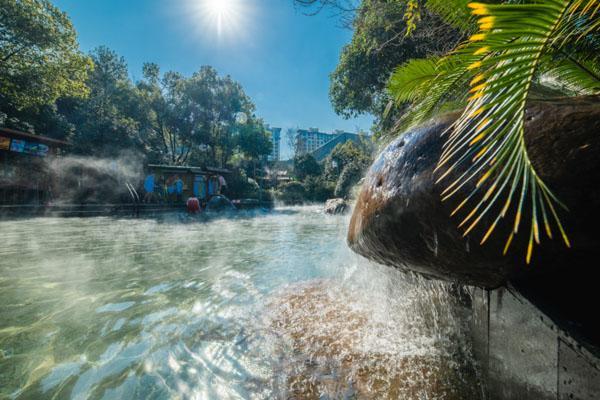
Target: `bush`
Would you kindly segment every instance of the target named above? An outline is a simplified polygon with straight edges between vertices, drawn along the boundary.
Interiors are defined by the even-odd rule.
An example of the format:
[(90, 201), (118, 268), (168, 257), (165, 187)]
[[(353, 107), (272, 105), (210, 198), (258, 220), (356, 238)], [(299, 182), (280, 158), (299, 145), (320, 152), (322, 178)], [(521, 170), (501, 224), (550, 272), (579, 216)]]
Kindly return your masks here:
[(291, 205), (295, 205), (304, 203), (306, 199), (306, 194), (304, 186), (299, 182), (289, 182), (282, 187), (279, 193), (279, 200), (283, 201), (286, 204)]
[(230, 199), (253, 198), (259, 198), (259, 187), (256, 182), (248, 178), (244, 170), (238, 168), (233, 170), (231, 174), (227, 178), (227, 190), (226, 194)]
[(314, 157), (309, 154), (304, 154), (294, 158), (294, 174), (298, 179), (303, 180), (310, 176), (317, 176), (321, 174), (321, 167)]
[(315, 177), (310, 176), (305, 179), (304, 184), (304, 188), (307, 201), (319, 202), (323, 202), (333, 197), (334, 195), (335, 183), (327, 180), (323, 176)]
[(347, 165), (343, 170), (337, 182), (334, 193), (336, 197), (348, 198), (351, 190), (353, 186), (357, 184), (360, 180), (363, 174), (364, 166), (358, 163), (353, 162)]

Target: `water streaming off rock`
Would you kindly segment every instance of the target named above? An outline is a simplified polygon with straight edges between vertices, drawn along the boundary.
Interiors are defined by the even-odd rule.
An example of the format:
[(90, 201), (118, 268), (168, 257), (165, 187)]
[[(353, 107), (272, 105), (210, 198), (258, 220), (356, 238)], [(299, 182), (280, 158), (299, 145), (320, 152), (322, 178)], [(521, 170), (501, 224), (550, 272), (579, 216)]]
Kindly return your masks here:
[(391, 269), (371, 264), (351, 253), (345, 244), (346, 217), (325, 216), (316, 207), (280, 209), (270, 213), (241, 213), (232, 218), (215, 218), (203, 221), (186, 221), (175, 215), (156, 220), (99, 218), (77, 219), (40, 218), (0, 222), (0, 398), (145, 399), (269, 399), (370, 398), (437, 399), (477, 398), (479, 391), (471, 361), (466, 329), (468, 311), (458, 300), (452, 287), (406, 276)]

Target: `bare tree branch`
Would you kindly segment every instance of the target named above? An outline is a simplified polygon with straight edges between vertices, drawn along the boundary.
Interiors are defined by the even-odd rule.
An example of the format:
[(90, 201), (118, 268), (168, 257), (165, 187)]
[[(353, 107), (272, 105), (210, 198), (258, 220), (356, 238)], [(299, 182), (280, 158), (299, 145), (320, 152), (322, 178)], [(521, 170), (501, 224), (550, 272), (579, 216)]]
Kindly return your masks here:
[(340, 18), (341, 26), (348, 29), (352, 29), (352, 25), (354, 20), (355, 15), (359, 8), (360, 4), (360, 0), (294, 0), (295, 5), (306, 10), (305, 15), (310, 16), (316, 15), (322, 12), (323, 10), (328, 9), (332, 12), (332, 17)]

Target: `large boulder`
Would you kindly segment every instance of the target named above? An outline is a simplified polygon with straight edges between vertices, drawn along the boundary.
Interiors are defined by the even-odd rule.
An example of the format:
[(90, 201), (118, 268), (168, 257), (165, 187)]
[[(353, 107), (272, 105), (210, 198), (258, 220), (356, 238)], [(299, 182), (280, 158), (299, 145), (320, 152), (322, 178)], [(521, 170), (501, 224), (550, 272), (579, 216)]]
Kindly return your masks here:
[[(449, 217), (457, 202), (442, 202), (440, 194), (445, 186), (434, 183), (433, 172), (439, 159), (444, 139), (440, 134), (457, 118), (457, 114), (450, 114), (408, 132), (388, 145), (373, 164), (368, 172), (352, 216), (347, 240), (352, 249), (362, 255), (378, 262), (431, 277), (489, 288), (498, 287), (508, 281), (526, 281), (539, 274), (553, 277), (553, 282), (559, 284), (575, 277), (573, 284), (585, 285), (586, 278), (595, 273), (600, 247), (600, 237), (597, 224), (600, 217), (600, 96), (535, 101), (530, 104), (526, 112), (525, 137), (529, 155), (537, 172), (557, 196), (569, 207), (570, 211), (560, 214), (573, 245), (569, 250), (556, 238), (552, 241), (544, 239), (541, 246), (536, 247), (531, 265), (525, 265), (525, 251), (528, 235), (521, 231), (506, 257), (501, 255), (509, 229), (509, 222), (504, 222), (484, 245), (478, 245), (490, 220), (482, 220), (479, 229), (465, 237), (457, 227), (460, 219)], [(467, 185), (455, 199), (463, 199), (474, 187)], [(487, 213), (492, 217), (498, 213)], [(457, 170), (456, 177), (463, 171)]]

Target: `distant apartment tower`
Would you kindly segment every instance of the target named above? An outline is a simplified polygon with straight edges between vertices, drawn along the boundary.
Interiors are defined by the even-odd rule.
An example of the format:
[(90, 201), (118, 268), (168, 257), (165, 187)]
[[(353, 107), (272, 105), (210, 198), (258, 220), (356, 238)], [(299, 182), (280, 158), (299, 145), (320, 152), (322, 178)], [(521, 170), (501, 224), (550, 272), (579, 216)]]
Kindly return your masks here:
[(313, 151), (335, 138), (338, 134), (332, 134), (321, 132), (316, 128), (311, 128), (307, 130), (303, 129), (297, 129), (295, 136), (295, 151), (297, 155), (299, 155), (313, 152)]
[(340, 131), (334, 131), (334, 133), (331, 140), (327, 142), (310, 153), (317, 161), (323, 161), (334, 149), (337, 145), (347, 143), (345, 142), (351, 141), (357, 144), (364, 143), (368, 143), (368, 141), (365, 141), (365, 137), (358, 134)]
[(269, 127), (268, 130), (271, 134), (272, 144), (272, 149), (271, 153), (268, 157), (268, 161), (280, 161), (280, 150), (281, 132), (282, 128)]
[(296, 155), (299, 155), (309, 153), (313, 155), (317, 161), (321, 161), (327, 157), (335, 147), (336, 145), (344, 143), (348, 141), (352, 141), (359, 144), (361, 140), (361, 135), (353, 133), (345, 132), (341, 130), (335, 130), (332, 134), (320, 132), (315, 127), (307, 130), (300, 129), (296, 130), (295, 139), (295, 149)]

